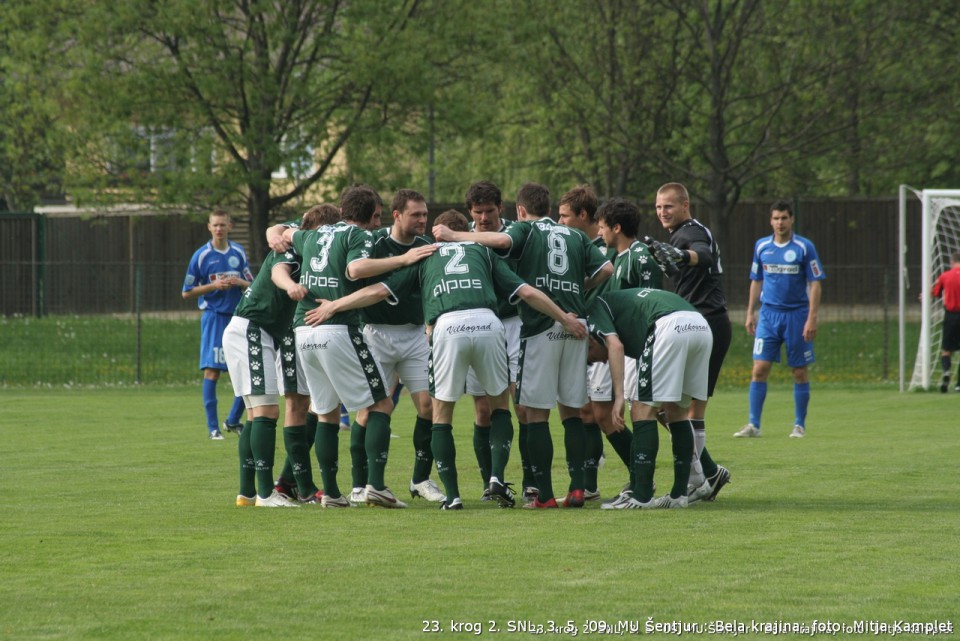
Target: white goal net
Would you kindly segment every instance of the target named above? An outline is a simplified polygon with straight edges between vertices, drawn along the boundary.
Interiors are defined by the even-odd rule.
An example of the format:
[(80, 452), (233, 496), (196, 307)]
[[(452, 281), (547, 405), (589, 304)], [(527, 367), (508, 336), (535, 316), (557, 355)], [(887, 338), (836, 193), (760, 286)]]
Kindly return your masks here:
[[(960, 251), (960, 190), (915, 190), (904, 185), (900, 191), (901, 274), (905, 274), (904, 257), (906, 242), (907, 217), (906, 210), (908, 192), (914, 194), (921, 201), (921, 218), (920, 225), (922, 254), (920, 290), (921, 313), (919, 345), (909, 385), (910, 389), (930, 389), (932, 379), (939, 378), (939, 356), (942, 333), (943, 311), (942, 299), (932, 297), (932, 285), (939, 275), (950, 268), (951, 254)], [(901, 358), (901, 390), (903, 378), (904, 321), (906, 304), (905, 279), (901, 278), (900, 314)]]

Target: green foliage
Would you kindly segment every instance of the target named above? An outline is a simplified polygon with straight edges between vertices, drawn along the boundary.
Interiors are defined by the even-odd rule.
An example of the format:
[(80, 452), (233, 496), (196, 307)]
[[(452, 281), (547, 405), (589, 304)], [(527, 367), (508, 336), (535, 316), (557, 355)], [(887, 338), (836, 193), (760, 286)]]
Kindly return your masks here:
[[(465, 511), (446, 514), (417, 499), (406, 511), (236, 508), (236, 437), (216, 443), (205, 438), (199, 392), (193, 387), (127, 390), (2, 391), (6, 429), (0, 447), (5, 466), (5, 490), (0, 497), (3, 512), (0, 617), (6, 638), (117, 641), (273, 638), (279, 634), (292, 639), (378, 639), (469, 638), (449, 631), (451, 621), (495, 621), (505, 637), (508, 621), (558, 622), (617, 621), (727, 621), (945, 621), (955, 617), (956, 576), (949, 558), (960, 522), (960, 500), (950, 492), (930, 494), (954, 463), (960, 433), (947, 424), (960, 395), (890, 394), (888, 390), (816, 391), (807, 438), (787, 439), (793, 408), (789, 392), (770, 391), (763, 439), (732, 439), (746, 412), (746, 394), (721, 393), (710, 404), (709, 446), (715, 459), (731, 469), (733, 480), (714, 502), (682, 510), (609, 512), (590, 504), (582, 510), (500, 510), (479, 500), (480, 485), (469, 443), (473, 409), (461, 402), (455, 419)], [(412, 406), (405, 396), (394, 418), (387, 483), (399, 492), (407, 486), (412, 459)], [(602, 495), (611, 496), (626, 479), (621, 463), (609, 458), (600, 473)], [(658, 486), (669, 487), (672, 469), (664, 436), (657, 471)], [(557, 443), (554, 476), (559, 488), (565, 479), (557, 420), (552, 427)], [(340, 478), (348, 478), (347, 438), (342, 434)], [(437, 620), (447, 632), (425, 636), (423, 621)], [(506, 477), (519, 479), (516, 451)]]

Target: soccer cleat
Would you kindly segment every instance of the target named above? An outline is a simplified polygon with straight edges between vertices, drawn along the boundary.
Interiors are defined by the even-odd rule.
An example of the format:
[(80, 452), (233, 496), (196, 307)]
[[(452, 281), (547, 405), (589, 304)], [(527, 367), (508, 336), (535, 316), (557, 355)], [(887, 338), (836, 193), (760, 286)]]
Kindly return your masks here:
[(410, 493), (412, 498), (420, 497), (432, 502), (443, 502), (446, 498), (438, 486), (433, 480), (428, 479), (416, 484), (411, 481), (410, 486)]
[(274, 490), (269, 497), (265, 498), (257, 497), (255, 505), (258, 507), (299, 507), (299, 505), (291, 501)]
[(252, 497), (247, 497), (241, 494), (238, 494), (236, 500), (236, 507), (246, 507), (255, 506), (256, 502), (256, 496)]
[(297, 499), (303, 504), (316, 505), (320, 505), (324, 496), (323, 490), (318, 490), (317, 492), (304, 499), (305, 498)]
[(555, 498), (551, 498), (545, 502), (541, 502), (538, 497), (534, 501), (524, 504), (522, 508), (531, 509), (542, 509), (557, 508), (559, 507), (557, 503)]
[(485, 489), (484, 489), (482, 494), (481, 497), (481, 502), (488, 502), (494, 500), (491, 496), (489, 487)]
[(614, 498), (601, 504), (601, 509), (621, 509), (617, 507), (619, 503), (629, 500), (633, 498), (632, 490), (625, 488)]
[(582, 508), (584, 505), (585, 499), (583, 490), (571, 490), (562, 502), (562, 506), (566, 508)]
[(342, 495), (338, 497), (334, 498), (324, 494), (321, 499), (321, 507), (326, 508), (348, 508), (352, 506), (347, 497)]
[(688, 505), (688, 497), (682, 496), (675, 498), (672, 497), (668, 494), (656, 499), (652, 499), (650, 507), (658, 509), (686, 508)]
[(281, 477), (276, 480), (275, 484), (274, 491), (278, 493), (285, 498), (289, 500), (297, 500), (299, 496), (297, 488), (285, 482), (283, 478)]
[(525, 502), (529, 502), (535, 500), (539, 496), (539, 492), (538, 488), (531, 486), (527, 486), (523, 488), (522, 498)]
[(396, 509), (401, 509), (407, 507), (406, 503), (398, 500), (386, 486), (383, 490), (378, 490), (368, 483), (365, 488), (365, 501), (368, 506), (389, 508)]
[(355, 506), (364, 504), (366, 501), (366, 495), (364, 487), (354, 487), (351, 492), (348, 498), (349, 502)]
[(600, 501), (601, 497), (599, 490), (584, 490), (584, 496), (583, 494), (584, 501), (588, 502), (595, 501)]
[(718, 466), (717, 472), (711, 477), (707, 479), (711, 486), (711, 494), (703, 500), (710, 501), (715, 501), (718, 493), (725, 485), (731, 481), (731, 474), (724, 466)]
[(625, 510), (623, 509), (649, 509), (654, 507), (654, 499), (645, 503), (639, 501), (631, 496), (615, 504), (611, 504), (611, 507), (605, 509)]
[(750, 438), (755, 437), (761, 437), (760, 428), (748, 423), (748, 424), (738, 431), (733, 434), (734, 438), (742, 438), (746, 437)]
[(489, 494), (491, 499), (497, 502), (501, 508), (511, 508), (516, 505), (515, 494), (511, 488), (511, 483), (501, 483), (497, 477), (491, 477), (489, 488)]
[(222, 425), (224, 432), (231, 433), (235, 433), (239, 435), (242, 431), (244, 427), (242, 423), (234, 424), (230, 424), (225, 420)]
[(209, 439), (214, 440), (225, 440), (222, 434), (219, 430), (215, 429), (209, 432)]
[(463, 510), (464, 508), (462, 500), (458, 497), (448, 501), (445, 497), (443, 501), (442, 501), (439, 510)]
[(803, 438), (805, 435), (805, 426), (795, 425), (789, 436), (791, 438)]
[(688, 503), (691, 504), (708, 498), (712, 492), (712, 486), (706, 479), (700, 486), (688, 486)]
[(950, 374), (947, 373), (942, 376), (940, 387), (940, 393), (946, 393), (949, 388), (950, 378)]

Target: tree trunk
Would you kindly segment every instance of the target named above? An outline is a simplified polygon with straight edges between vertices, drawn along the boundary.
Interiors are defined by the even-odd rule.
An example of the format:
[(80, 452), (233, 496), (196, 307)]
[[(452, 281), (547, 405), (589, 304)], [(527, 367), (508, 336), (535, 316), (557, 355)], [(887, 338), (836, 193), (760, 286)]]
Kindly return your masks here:
[(249, 194), (246, 201), (249, 220), (250, 237), (248, 251), (248, 256), (252, 262), (260, 263), (264, 260), (269, 252), (266, 242), (265, 234), (269, 220), (270, 208), (269, 181), (266, 188), (256, 185), (249, 185)]

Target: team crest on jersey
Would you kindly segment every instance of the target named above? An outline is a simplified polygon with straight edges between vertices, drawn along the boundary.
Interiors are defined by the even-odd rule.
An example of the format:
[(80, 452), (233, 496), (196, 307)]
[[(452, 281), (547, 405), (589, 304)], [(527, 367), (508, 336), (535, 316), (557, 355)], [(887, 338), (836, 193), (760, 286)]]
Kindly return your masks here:
[(793, 262), (797, 259), (797, 255), (795, 251), (791, 249), (791, 250), (786, 251), (784, 255), (784, 259), (789, 262)]
[(228, 263), (232, 268), (237, 269), (240, 265), (240, 261), (238, 257), (234, 256), (230, 256), (228, 259)]

